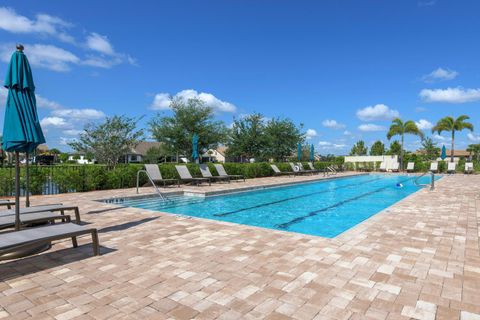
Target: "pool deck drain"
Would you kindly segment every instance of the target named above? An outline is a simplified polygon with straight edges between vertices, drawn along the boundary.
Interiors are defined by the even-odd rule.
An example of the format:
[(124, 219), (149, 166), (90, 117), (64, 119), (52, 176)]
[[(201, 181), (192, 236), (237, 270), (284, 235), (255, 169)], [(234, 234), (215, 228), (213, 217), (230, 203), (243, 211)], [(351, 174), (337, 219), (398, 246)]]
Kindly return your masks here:
[[(92, 258), (89, 244), (73, 249), (68, 241), (55, 243), (53, 250), (23, 260), (0, 263), (0, 318), (69, 319), (372, 319), (473, 319), (480, 317), (480, 302), (479, 196), (480, 176), (446, 176), (437, 183), (435, 191), (421, 190), (339, 236), (331, 239), (208, 220), (194, 219), (101, 203), (93, 200), (105, 198), (135, 196), (135, 189), (103, 191), (32, 198), (32, 203), (78, 203), (84, 220), (99, 229), (102, 256)], [(290, 182), (288, 177), (247, 180), (245, 187), (260, 187)], [(232, 183), (198, 187), (208, 192), (239, 187), (244, 183)], [(309, 181), (312, 177), (296, 177), (296, 181)], [(142, 188), (141, 194), (151, 193), (151, 188)], [(88, 239), (81, 238), (80, 244), (90, 243)]]

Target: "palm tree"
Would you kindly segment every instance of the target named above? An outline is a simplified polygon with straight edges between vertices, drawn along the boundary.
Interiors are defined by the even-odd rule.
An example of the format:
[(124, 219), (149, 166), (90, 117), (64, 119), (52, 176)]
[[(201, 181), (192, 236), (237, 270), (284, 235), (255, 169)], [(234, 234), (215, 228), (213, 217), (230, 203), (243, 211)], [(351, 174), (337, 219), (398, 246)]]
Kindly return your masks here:
[(410, 134), (417, 135), (423, 139), (423, 134), (417, 126), (414, 121), (410, 120), (404, 122), (399, 118), (392, 119), (392, 123), (387, 134), (387, 138), (390, 140), (392, 137), (397, 135), (401, 136), (401, 144), (400, 165), (403, 171), (403, 165), (404, 143), (404, 134)]
[(470, 117), (466, 115), (462, 115), (455, 119), (449, 116), (443, 118), (438, 121), (436, 125), (432, 129), (432, 133), (437, 132), (440, 134), (444, 131), (451, 131), (451, 162), (455, 161), (454, 160), (454, 145), (455, 131), (461, 131), (467, 129), (473, 132), (473, 126), (471, 123), (464, 121), (470, 119)]

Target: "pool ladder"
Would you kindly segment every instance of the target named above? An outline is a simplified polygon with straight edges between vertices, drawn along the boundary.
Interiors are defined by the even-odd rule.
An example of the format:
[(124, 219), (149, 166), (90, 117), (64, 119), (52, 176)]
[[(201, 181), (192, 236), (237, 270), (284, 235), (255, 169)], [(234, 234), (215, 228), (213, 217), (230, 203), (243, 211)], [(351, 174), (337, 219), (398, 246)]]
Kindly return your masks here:
[(150, 176), (146, 170), (140, 170), (137, 172), (136, 187), (136, 192), (138, 195), (139, 191), (139, 178), (141, 173), (145, 173), (147, 176), (150, 182), (154, 188), (159, 197), (165, 202), (168, 200), (166, 196), (162, 194), (158, 187), (156, 185), (153, 180)]
[(333, 175), (337, 174), (337, 172), (334, 167), (335, 166), (331, 165), (327, 167), (325, 172), (327, 176), (330, 172)]
[[(421, 187), (426, 187), (430, 186), (430, 190), (434, 190), (435, 186), (435, 175), (432, 171), (428, 171), (419, 176), (414, 180), (414, 184)], [(420, 184), (418, 181), (419, 179), (428, 174), (430, 174), (431, 178), (431, 183), (429, 184)]]

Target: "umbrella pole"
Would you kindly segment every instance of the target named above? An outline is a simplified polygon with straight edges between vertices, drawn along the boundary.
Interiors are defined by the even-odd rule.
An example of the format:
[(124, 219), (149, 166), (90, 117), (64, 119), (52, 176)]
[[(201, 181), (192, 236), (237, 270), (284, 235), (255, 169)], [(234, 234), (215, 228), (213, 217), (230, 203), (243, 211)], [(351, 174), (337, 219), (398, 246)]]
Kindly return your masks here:
[(29, 186), (29, 154), (27, 151), (26, 156), (26, 186), (25, 190), (26, 194), (26, 207), (28, 207), (30, 206), (29, 191), (30, 193)]
[(16, 158), (15, 169), (15, 230), (18, 231), (20, 230), (20, 166), (19, 153), (17, 150), (15, 153)]

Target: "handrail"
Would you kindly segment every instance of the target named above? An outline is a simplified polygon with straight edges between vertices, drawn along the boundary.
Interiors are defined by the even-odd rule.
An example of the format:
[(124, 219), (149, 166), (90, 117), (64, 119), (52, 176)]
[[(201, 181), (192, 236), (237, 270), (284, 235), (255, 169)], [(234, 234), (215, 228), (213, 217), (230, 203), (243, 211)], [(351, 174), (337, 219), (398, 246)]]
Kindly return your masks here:
[(336, 173), (337, 175), (337, 172), (335, 168), (334, 169), (333, 165), (331, 165), (326, 168), (335, 175)]
[(154, 188), (155, 188), (156, 192), (163, 201), (166, 201), (167, 199), (165, 197), (158, 188), (146, 170), (139, 170), (137, 173), (136, 188), (136, 192), (138, 195), (139, 191), (139, 181), (140, 173), (142, 173), (142, 172), (146, 174), (150, 182)]
[[(414, 184), (418, 186), (425, 187), (430, 186), (430, 190), (434, 190), (435, 186), (435, 175), (433, 171), (427, 171), (419, 176), (414, 180)], [(419, 184), (418, 181), (421, 177), (425, 176), (426, 174), (430, 174), (431, 178), (431, 183), (429, 184)]]

